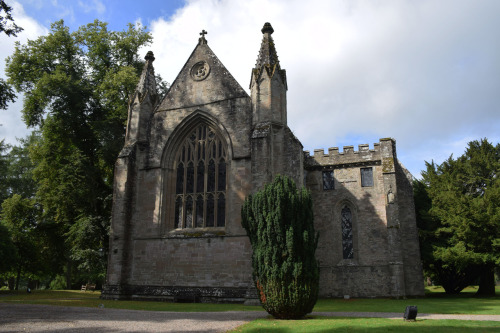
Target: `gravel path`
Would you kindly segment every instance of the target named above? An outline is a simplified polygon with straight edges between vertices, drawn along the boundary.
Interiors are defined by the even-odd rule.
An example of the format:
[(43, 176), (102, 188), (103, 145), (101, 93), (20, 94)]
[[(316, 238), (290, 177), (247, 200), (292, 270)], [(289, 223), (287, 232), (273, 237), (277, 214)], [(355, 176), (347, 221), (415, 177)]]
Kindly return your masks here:
[(178, 312), (145, 311), (98, 308), (68, 307), (41, 305), (29, 305), (0, 303), (0, 332), (54, 332), (59, 333), (108, 332), (225, 332), (252, 320), (268, 316), (265, 312), (200, 312), (194, 313)]
[[(239, 311), (221, 312), (169, 312), (90, 308), (50, 306), (46, 305), (29, 305), (0, 303), (0, 332), (48, 332), (65, 333), (74, 332), (78, 333), (89, 332), (96, 333), (101, 332), (105, 333), (116, 332), (224, 332), (255, 319), (268, 317), (264, 311), (246, 312)], [(402, 320), (402, 313), (358, 312), (315, 312), (311, 315), (353, 317), (376, 317)], [(448, 319), (500, 321), (500, 315), (454, 315), (432, 314), (418, 314), (417, 319)]]

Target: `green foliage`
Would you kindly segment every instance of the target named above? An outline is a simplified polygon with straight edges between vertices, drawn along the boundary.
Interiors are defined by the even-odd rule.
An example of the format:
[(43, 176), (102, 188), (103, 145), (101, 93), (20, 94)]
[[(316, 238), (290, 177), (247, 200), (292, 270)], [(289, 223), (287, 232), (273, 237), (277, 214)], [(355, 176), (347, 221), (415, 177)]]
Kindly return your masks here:
[(61, 275), (57, 275), (50, 283), (50, 289), (53, 290), (60, 290), (64, 289), (66, 285), (66, 281), (65, 277)]
[(17, 33), (22, 32), (23, 28), (17, 26), (14, 22), (14, 20), (11, 14), (12, 8), (13, 7), (8, 6), (6, 2), (2, 0), (0, 0), (0, 32), (4, 33), (8, 36), (17, 36)]
[(0, 274), (10, 271), (14, 268), (17, 261), (17, 249), (12, 241), (10, 232), (8, 228), (0, 221), (0, 258), (2, 258), (0, 261)]
[(17, 260), (15, 270), (17, 271), (16, 284), (16, 291), (18, 288), (19, 282), (22, 272), (35, 275), (39, 268), (38, 265), (39, 252), (36, 234), (36, 218), (38, 211), (33, 199), (23, 199), (19, 194), (15, 194), (2, 202), (2, 210), (0, 218), (10, 233), (12, 242), (16, 249), (17, 255)]
[(457, 293), (477, 279), (481, 280), (479, 294), (494, 294), (494, 267), (500, 264), (500, 188), (499, 173), (500, 167), (500, 145), (494, 146), (485, 139), (469, 143), (465, 154), (456, 159), (451, 156), (440, 165), (426, 162), (427, 170), (423, 173), (423, 181), (415, 183), (415, 199), (424, 267), (438, 284), (442, 284), (447, 293)]
[(0, 109), (6, 109), (9, 102), (14, 102), (16, 98), (16, 96), (14, 93), (13, 89), (9, 86), (7, 82), (1, 78), (0, 79)]
[(97, 20), (73, 32), (61, 21), (53, 23), (49, 34), (16, 46), (14, 54), (7, 59), (6, 71), (11, 85), (19, 92), (24, 93), (23, 118), (27, 126), (40, 128), (40, 134), (28, 146), (30, 160), (35, 166), (31, 172), (36, 186), (35, 202), (43, 208), (39, 217), (39, 229), (57, 252), (58, 268), (49, 258), (47, 264), (53, 268), (53, 277), (66, 270), (67, 284), (70, 288), (72, 271), (78, 270), (74, 276), (96, 282), (103, 279), (106, 265), (113, 182), (114, 164), (124, 141), (128, 101), (136, 86), (144, 63), (138, 53), (138, 49), (151, 43), (152, 37), (145, 29), (129, 24), (124, 31), (109, 31), (106, 24)]
[(253, 272), (253, 278), (259, 293), (261, 302), (265, 310), (276, 318), (289, 319), (300, 318), (311, 312), (317, 300), (319, 284), (319, 267), (315, 255), (318, 237), (314, 230), (311, 194), (306, 190), (298, 191), (294, 182), (285, 176), (277, 176), (274, 181), (255, 194), (247, 197), (242, 208), (242, 223), (248, 234), (253, 250), (252, 258)]

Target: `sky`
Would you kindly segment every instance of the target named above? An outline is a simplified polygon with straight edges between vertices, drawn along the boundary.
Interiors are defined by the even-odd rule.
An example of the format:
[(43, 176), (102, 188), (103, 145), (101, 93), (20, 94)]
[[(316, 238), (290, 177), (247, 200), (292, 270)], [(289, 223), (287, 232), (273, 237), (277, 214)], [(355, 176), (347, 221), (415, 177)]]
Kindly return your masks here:
[[(392, 137), (396, 140), (398, 158), (417, 179), (425, 168), (425, 161), (441, 163), (452, 154), (457, 157), (463, 154), (469, 141), (485, 138), (495, 144), (500, 142), (500, 43), (497, 35), (500, 30), (500, 1), (493, 0), (251, 0), (150, 0), (141, 2), (129, 0), (7, 0), (16, 23), (25, 29), (17, 38), (0, 36), (0, 77), (5, 78), (5, 58), (13, 53), (16, 40), (22, 43), (48, 33), (52, 22), (63, 19), (72, 31), (97, 19), (108, 22), (111, 30), (125, 30), (127, 23), (145, 25), (153, 36), (153, 43), (140, 51), (145, 55), (149, 49), (155, 53), (155, 69), (168, 83), (173, 81), (197, 44), (199, 33), (205, 28), (209, 46), (247, 92), (252, 68), (255, 64), (262, 37), (261, 28), (265, 22), (270, 22), (275, 30), (273, 35), (281, 67), (287, 71), (288, 124), (307, 150), (335, 147), (369, 144), (371, 149), (380, 138)], [(0, 138), (11, 144), (29, 133), (21, 118), (22, 96), (6, 110), (0, 110)]]

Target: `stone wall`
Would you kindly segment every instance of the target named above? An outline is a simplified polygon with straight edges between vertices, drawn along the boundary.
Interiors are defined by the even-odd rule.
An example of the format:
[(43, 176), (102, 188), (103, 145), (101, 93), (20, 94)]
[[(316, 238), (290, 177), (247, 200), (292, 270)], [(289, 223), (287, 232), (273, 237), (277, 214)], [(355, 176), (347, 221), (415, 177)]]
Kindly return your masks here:
[[(395, 141), (383, 138), (379, 143), (375, 143), (373, 150), (367, 145), (359, 145), (356, 152), (352, 146), (346, 146), (341, 153), (338, 148), (330, 148), (327, 155), (322, 149), (315, 150), (313, 157), (306, 150), (305, 154), (306, 185), (311, 191), (314, 203), (315, 227), (320, 235), (316, 258), (320, 261), (320, 296), (326, 297), (347, 295), (358, 297), (423, 295), (423, 279), (421, 271), (411, 185), (403, 172), (395, 155)], [(341, 209), (347, 205), (353, 213), (353, 238), (354, 258), (344, 260), (342, 250)], [(361, 183), (361, 168), (373, 168), (373, 186), (363, 187)], [(334, 189), (327, 190), (323, 188), (323, 172), (332, 170), (334, 177)], [(397, 194), (398, 200), (397, 204), (388, 202), (387, 195), (390, 191)], [(390, 164), (395, 160), (395, 168)]]

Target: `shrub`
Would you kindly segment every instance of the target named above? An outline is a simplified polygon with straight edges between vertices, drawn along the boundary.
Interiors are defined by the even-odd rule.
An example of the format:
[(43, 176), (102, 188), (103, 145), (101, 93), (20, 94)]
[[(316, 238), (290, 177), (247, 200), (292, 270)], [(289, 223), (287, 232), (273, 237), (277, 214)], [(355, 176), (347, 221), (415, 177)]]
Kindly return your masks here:
[(314, 230), (313, 220), (312, 201), (310, 193), (306, 189), (298, 190), (294, 182), (287, 177), (278, 175), (272, 183), (267, 185), (260, 191), (253, 195), (248, 196), (242, 207), (242, 223), (247, 232), (253, 249), (252, 260), (254, 282), (260, 295), (260, 300), (265, 310), (276, 318), (283, 319), (294, 319), (301, 318), (312, 311), (318, 297), (319, 281), (319, 267), (315, 255), (318, 237)]

